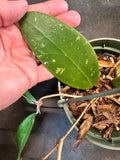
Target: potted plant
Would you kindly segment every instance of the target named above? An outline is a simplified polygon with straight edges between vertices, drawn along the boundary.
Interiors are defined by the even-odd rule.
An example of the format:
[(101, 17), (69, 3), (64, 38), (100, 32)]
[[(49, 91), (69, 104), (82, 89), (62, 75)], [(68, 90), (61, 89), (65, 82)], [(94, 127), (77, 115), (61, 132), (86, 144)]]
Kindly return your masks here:
[[(103, 136), (103, 132), (101, 132), (95, 129), (96, 128), (91, 128), (87, 133), (86, 138), (91, 142), (95, 144), (104, 148), (115, 150), (120, 150), (120, 133), (119, 129), (117, 132), (116, 130), (112, 133), (111, 140), (112, 141), (108, 141), (111, 139), (104, 139)], [(98, 38), (100, 39), (95, 39), (90, 41), (91, 44), (96, 52), (104, 54), (105, 53), (109, 53), (110, 55), (114, 55), (119, 56), (120, 52), (120, 40), (109, 38)], [(76, 121), (75, 117), (73, 116), (71, 112), (68, 108), (67, 104), (63, 104), (62, 107), (63, 107), (68, 118), (72, 124)], [(61, 93), (62, 86), (61, 82), (58, 82), (58, 87)], [(77, 124), (75, 128), (79, 131), (79, 124)], [(61, 99), (58, 104), (64, 100), (63, 96), (61, 96)], [(102, 93), (100, 96), (102, 97)], [(61, 108), (61, 105), (60, 106)]]
[[(53, 17), (39, 12), (28, 12), (20, 21), (20, 26), (22, 33), (31, 49), (32, 49), (36, 56), (45, 66), (45, 67), (61, 81), (66, 84), (72, 87), (83, 90), (92, 88), (97, 82), (99, 78), (99, 65), (97, 57), (93, 48), (90, 44), (81, 34), (71, 27), (67, 25)], [(44, 99), (58, 96), (73, 97), (73, 99), (69, 101), (74, 101), (76, 96), (65, 94), (59, 93), (57, 94), (44, 96), (37, 101), (29, 92), (25, 92), (24, 96), (28, 101), (29, 103), (33, 103), (38, 106), (36, 108), (36, 113), (34, 113), (29, 116), (23, 121), (18, 129), (17, 136), (18, 150), (19, 148), (18, 156), (17, 160), (21, 160), (21, 154), (24, 147), (28, 138), (35, 120), (36, 115), (40, 112), (40, 107), (42, 104)], [(58, 149), (57, 160), (61, 159), (62, 148), (64, 140), (76, 125), (82, 117), (87, 109), (86, 107), (84, 111), (78, 118), (73, 125), (65, 135), (57, 141), (56, 145), (53, 148), (48, 155), (43, 158), (45, 160), (56, 148)], [(113, 92), (108, 91), (103, 95), (118, 93), (120, 89), (119, 88), (111, 90)], [(91, 43), (97, 50), (97, 42), (91, 41)], [(102, 48), (104, 49), (106, 45), (110, 47), (107, 43), (107, 39)], [(66, 101), (58, 102), (62, 104), (67, 103)], [(115, 83), (116, 85), (119, 80), (119, 76)], [(115, 47), (118, 54), (119, 47), (117, 48)], [(77, 95), (76, 101), (80, 100)], [(87, 96), (90, 98), (94, 98), (96, 97)]]

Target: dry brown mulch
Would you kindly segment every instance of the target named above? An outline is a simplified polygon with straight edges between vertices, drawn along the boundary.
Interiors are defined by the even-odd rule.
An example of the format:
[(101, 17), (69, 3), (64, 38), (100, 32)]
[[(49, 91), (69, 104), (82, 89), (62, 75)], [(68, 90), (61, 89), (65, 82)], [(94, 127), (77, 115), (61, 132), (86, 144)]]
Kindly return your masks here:
[[(78, 134), (77, 139), (75, 143), (78, 146), (82, 141), (91, 127), (96, 129), (103, 133), (104, 130), (103, 138), (106, 139), (111, 139), (112, 132), (115, 130), (120, 130), (120, 104), (119, 95), (113, 95), (115, 96), (110, 96), (102, 97), (94, 99), (88, 101), (84, 101), (76, 102), (68, 104), (68, 106), (73, 116), (77, 119), (83, 111), (85, 107), (89, 104), (91, 104), (90, 105), (87, 111), (83, 117), (80, 121), (79, 133)], [(97, 54), (99, 62), (100, 70), (100, 77), (96, 85), (92, 88), (88, 90), (80, 90), (72, 88), (68, 86), (63, 89), (62, 90), (63, 93), (81, 96), (89, 95), (101, 92), (102, 91), (108, 90), (113, 88), (114, 87), (111, 81), (114, 77), (119, 76), (119, 74), (116, 68), (120, 63), (120, 57), (116, 57), (115, 55), (108, 54), (107, 53), (103, 54)]]

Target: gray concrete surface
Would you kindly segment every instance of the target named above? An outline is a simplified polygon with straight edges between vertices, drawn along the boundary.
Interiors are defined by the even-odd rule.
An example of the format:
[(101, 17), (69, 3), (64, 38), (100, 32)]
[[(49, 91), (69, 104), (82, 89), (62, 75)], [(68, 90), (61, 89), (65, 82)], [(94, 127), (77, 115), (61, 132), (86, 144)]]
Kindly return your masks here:
[[(85, 36), (88, 40), (96, 38), (105, 37), (117, 38), (120, 39), (120, 0), (67, 0), (70, 7), (68, 8), (77, 10), (81, 15), (82, 20), (80, 26), (76, 29)], [(32, 133), (26, 146), (23, 153), (23, 160), (39, 160), (48, 153), (55, 144), (57, 139), (64, 135), (65, 132), (69, 129), (71, 125), (62, 109), (57, 108), (57, 99), (55, 98), (48, 101), (44, 103), (45, 108), (42, 108), (42, 113), (40, 117), (38, 117), (34, 126)], [(20, 123), (24, 118), (35, 110), (33, 105), (30, 105), (22, 98), (6, 109), (0, 112), (0, 160), (15, 160), (17, 155), (16, 136), (16, 132), (18, 127)], [(78, 131), (74, 130), (72, 132), (65, 141), (62, 156), (62, 160), (106, 160), (120, 160), (120, 151), (113, 151), (101, 148), (89, 142), (85, 139), (82, 143), (77, 151), (73, 153), (73, 149), (71, 146), (75, 140)], [(41, 96), (50, 93), (57, 92), (57, 82), (54, 78), (52, 81), (48, 81), (44, 84), (38, 85), (31, 90), (34, 95), (38, 96), (38, 94)], [(47, 159), (50, 160), (55, 160), (56, 156), (56, 151)], [(28, 0), (29, 4), (33, 3), (42, 2), (41, 0)]]

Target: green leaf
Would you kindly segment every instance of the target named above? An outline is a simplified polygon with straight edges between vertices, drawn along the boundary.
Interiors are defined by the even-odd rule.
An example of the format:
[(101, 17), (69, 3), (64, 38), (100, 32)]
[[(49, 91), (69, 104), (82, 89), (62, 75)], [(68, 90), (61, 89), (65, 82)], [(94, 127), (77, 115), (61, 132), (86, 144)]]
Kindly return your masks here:
[(25, 119), (23, 121), (20, 125), (17, 132), (17, 143), (19, 152), (18, 150), (18, 156), (17, 160), (21, 160), (20, 156), (27, 141), (33, 126), (35, 120), (36, 114), (34, 113), (30, 115)]
[(99, 77), (99, 67), (97, 58), (95, 53), (92, 47), (89, 43), (78, 31), (57, 19), (53, 17), (43, 13), (37, 12), (28, 12), (19, 22), (22, 33), (28, 44), (37, 57), (51, 73), (61, 81), (68, 85), (73, 87), (76, 88), (84, 89), (88, 89), (94, 86), (94, 85), (97, 81)]
[(37, 102), (35, 98), (33, 97), (29, 91), (26, 91), (24, 94), (25, 97), (28, 103), (33, 104), (34, 104), (34, 101), (36, 103)]
[(118, 64), (116, 68), (117, 72), (117, 76), (120, 75), (120, 64)]
[(116, 87), (120, 87), (120, 76), (117, 77), (112, 80), (113, 85)]
[(18, 157), (17, 160), (22, 160), (22, 158)]

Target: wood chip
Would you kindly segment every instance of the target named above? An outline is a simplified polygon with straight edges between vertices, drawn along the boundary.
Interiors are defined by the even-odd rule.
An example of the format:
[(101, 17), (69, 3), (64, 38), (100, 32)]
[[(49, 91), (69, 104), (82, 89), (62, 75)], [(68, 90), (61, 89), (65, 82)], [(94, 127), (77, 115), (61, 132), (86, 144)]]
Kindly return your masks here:
[(109, 126), (106, 130), (103, 136), (104, 139), (111, 139), (112, 132), (115, 130), (115, 126), (113, 124)]
[(103, 60), (98, 60), (99, 66), (106, 67), (113, 67), (115, 64), (114, 63)]
[(115, 123), (113, 124), (118, 125), (119, 121), (114, 119), (107, 119), (109, 120), (104, 120), (96, 123), (91, 126), (96, 127), (94, 128), (99, 129), (101, 132), (103, 130), (111, 124)]
[(85, 120), (84, 121), (80, 126), (79, 129), (79, 131), (76, 142), (73, 144), (73, 146), (77, 144), (77, 145), (74, 151), (76, 151), (78, 147), (86, 135), (90, 128), (92, 124), (93, 120), (93, 116), (89, 115), (87, 119)]
[(60, 89), (59, 91), (63, 92), (61, 93), (66, 93), (70, 88), (70, 86), (65, 86), (65, 87)]

